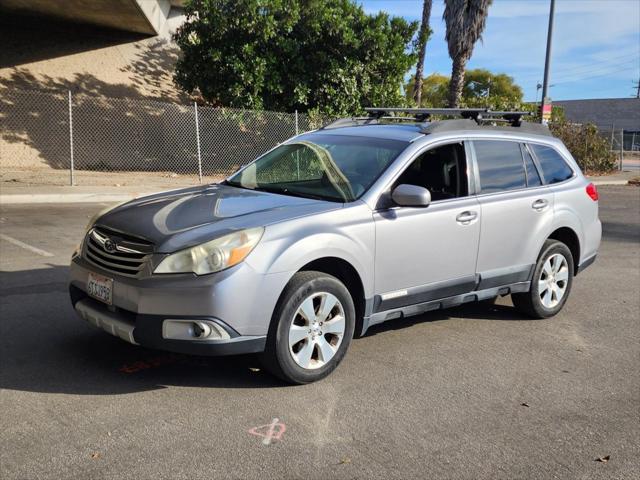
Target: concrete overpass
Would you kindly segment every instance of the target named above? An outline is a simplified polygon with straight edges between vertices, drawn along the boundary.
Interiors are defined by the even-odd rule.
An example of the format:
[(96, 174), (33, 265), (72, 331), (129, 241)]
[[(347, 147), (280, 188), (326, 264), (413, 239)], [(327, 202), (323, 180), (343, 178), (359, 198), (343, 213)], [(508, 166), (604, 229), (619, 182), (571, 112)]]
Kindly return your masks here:
[(35, 0), (0, 0), (0, 15), (15, 14), (40, 17), (44, 19), (61, 20), (75, 23), (114, 29), (147, 35), (157, 35), (162, 31), (173, 7), (181, 8), (185, 0)]

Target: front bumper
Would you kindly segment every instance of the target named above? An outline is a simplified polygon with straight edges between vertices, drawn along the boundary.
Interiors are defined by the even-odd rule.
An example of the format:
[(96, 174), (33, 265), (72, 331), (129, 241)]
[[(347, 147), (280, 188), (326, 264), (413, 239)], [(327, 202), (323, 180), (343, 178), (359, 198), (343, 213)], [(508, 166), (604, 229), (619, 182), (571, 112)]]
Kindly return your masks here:
[[(258, 352), (263, 351), (272, 315), (280, 293), (290, 277), (289, 273), (261, 274), (244, 262), (224, 271), (210, 275), (198, 276), (190, 274), (160, 275), (142, 275), (138, 278), (124, 277), (102, 269), (79, 256), (72, 258), (70, 269), (70, 289), (72, 303), (81, 317), (102, 329), (129, 342), (147, 347), (183, 353), (207, 355), (226, 355)], [(223, 340), (205, 338), (176, 340), (163, 337), (163, 325), (167, 319), (182, 321), (192, 321), (212, 322), (221, 327), (227, 334)], [(86, 292), (89, 272), (113, 278), (112, 295), (113, 306), (108, 306), (89, 297)]]
[(272, 315), (279, 297), (292, 274), (288, 272), (265, 274), (256, 271), (245, 261), (233, 267), (215, 274), (199, 276), (192, 274), (141, 275), (137, 278), (125, 277), (100, 268), (79, 256), (74, 256), (70, 266), (70, 284), (82, 292), (86, 292), (88, 277), (91, 272), (113, 279), (112, 298), (114, 306), (137, 315), (149, 315), (167, 318), (182, 318), (197, 317), (218, 319), (243, 336), (267, 336)]
[(70, 285), (70, 294), (74, 308), (80, 317), (97, 327), (132, 344), (157, 349), (180, 353), (212, 356), (256, 353), (264, 351), (267, 336), (242, 336), (230, 327), (217, 319), (202, 317), (182, 317), (181, 320), (205, 321), (214, 322), (228, 334), (229, 339), (213, 340), (202, 339), (186, 340), (176, 340), (164, 338), (163, 333), (163, 322), (168, 319), (164, 316), (138, 314), (118, 308), (110, 308), (100, 302), (89, 297), (80, 288)]

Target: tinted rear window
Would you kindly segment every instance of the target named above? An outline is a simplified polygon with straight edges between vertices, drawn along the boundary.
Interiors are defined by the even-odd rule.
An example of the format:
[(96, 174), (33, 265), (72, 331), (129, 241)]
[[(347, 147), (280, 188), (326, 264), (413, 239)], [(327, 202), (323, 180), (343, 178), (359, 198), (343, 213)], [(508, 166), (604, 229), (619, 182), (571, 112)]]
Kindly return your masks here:
[(481, 193), (488, 193), (525, 188), (526, 186), (526, 180), (523, 160), (520, 145), (516, 142), (482, 140), (473, 142), (478, 165), (481, 188)]
[(573, 172), (566, 163), (562, 156), (554, 149), (550, 147), (538, 145), (529, 145), (531, 146), (541, 168), (544, 177), (547, 184), (551, 184), (561, 182), (572, 177)]

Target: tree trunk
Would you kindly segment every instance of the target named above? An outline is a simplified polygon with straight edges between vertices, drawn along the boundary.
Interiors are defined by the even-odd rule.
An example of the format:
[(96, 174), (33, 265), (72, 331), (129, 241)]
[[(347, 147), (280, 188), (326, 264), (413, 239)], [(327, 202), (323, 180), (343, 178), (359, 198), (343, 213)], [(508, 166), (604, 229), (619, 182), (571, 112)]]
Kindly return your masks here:
[(413, 97), (416, 103), (417, 107), (421, 107), (421, 99), (424, 70), (424, 64), (426, 53), (426, 46), (430, 32), (429, 22), (432, 4), (432, 0), (424, 0), (423, 6), (422, 19), (418, 38), (419, 46), (419, 52), (415, 78), (414, 93)]
[(449, 108), (458, 108), (464, 84), (465, 70), (467, 60), (461, 57), (453, 58), (452, 73), (449, 88)]

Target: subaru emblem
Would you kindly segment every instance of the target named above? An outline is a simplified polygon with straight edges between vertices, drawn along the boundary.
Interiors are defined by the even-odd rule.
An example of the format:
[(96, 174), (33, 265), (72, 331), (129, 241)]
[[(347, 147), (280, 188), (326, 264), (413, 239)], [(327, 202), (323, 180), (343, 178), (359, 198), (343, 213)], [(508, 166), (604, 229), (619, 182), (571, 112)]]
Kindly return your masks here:
[(112, 253), (116, 251), (117, 249), (117, 244), (113, 241), (111, 239), (107, 239), (104, 244), (104, 247), (105, 251)]

